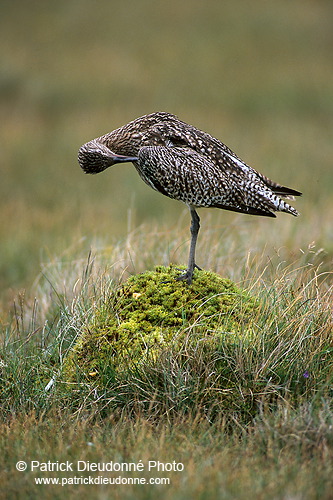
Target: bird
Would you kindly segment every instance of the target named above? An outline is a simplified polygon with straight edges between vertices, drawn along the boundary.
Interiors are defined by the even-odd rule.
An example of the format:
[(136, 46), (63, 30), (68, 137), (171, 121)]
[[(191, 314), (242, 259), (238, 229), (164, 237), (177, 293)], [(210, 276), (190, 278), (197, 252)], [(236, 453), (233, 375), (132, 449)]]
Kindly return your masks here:
[(295, 216), (299, 215), (298, 211), (281, 198), (291, 199), (303, 193), (276, 183), (247, 164), (222, 142), (211, 135), (179, 119), (176, 115), (166, 112), (154, 112), (140, 117), (108, 133), (83, 144), (78, 151), (78, 163), (86, 174), (96, 174), (118, 163), (131, 162), (144, 182), (159, 193), (184, 203), (188, 206), (191, 217), (190, 233), (191, 237), (187, 269), (177, 279), (191, 285), (195, 268), (201, 269), (196, 263), (195, 254), (198, 235), (200, 227), (200, 219), (196, 209), (203, 207), (218, 208), (246, 214), (270, 217), (276, 217), (275, 212), (285, 212)]

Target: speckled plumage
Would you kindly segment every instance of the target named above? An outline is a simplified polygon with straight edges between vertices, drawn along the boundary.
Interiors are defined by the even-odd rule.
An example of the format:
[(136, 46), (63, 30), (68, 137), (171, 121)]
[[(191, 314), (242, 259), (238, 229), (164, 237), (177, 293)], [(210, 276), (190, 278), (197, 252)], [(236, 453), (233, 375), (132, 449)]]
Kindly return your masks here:
[(249, 214), (275, 217), (274, 211), (283, 211), (297, 216), (298, 212), (280, 197), (289, 198), (302, 194), (272, 181), (249, 166), (219, 140), (204, 132), (180, 120), (173, 114), (158, 112), (143, 116), (111, 132), (85, 144), (79, 150), (79, 162), (85, 173), (98, 173), (117, 162), (132, 161), (142, 179), (150, 186), (168, 197), (182, 201), (189, 206), (192, 217), (192, 242), (188, 269), (184, 279), (191, 283), (195, 265), (194, 256), (196, 239), (199, 228), (199, 218), (194, 208), (199, 207), (215, 207)]

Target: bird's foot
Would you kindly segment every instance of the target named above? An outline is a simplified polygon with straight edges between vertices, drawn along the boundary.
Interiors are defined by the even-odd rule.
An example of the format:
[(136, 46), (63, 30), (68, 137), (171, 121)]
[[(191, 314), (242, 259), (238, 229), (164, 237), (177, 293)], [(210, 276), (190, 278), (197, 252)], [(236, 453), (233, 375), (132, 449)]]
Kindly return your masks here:
[(193, 268), (189, 268), (184, 271), (181, 275), (176, 278), (175, 277), (176, 281), (187, 281), (187, 285), (191, 285), (193, 278), (194, 269), (202, 270), (200, 267), (195, 264), (194, 264)]
[(191, 285), (193, 277), (193, 271), (191, 272), (188, 270), (187, 270), (181, 274), (181, 275), (174, 279), (177, 281), (186, 281), (188, 285)]

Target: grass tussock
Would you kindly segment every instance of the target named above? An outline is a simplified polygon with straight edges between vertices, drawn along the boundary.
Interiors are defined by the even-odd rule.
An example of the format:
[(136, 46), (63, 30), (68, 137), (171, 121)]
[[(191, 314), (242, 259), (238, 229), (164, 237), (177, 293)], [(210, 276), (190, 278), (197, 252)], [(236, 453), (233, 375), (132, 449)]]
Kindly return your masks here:
[[(198, 409), (198, 401), (208, 401), (207, 405), (212, 409), (215, 395), (217, 412), (230, 408), (253, 417), (264, 404), (286, 399), (290, 402), (317, 399), (330, 394), (331, 388), (333, 344), (331, 307), (332, 289), (329, 274), (322, 274), (312, 265), (299, 267), (297, 262), (288, 267), (281, 265), (273, 276), (271, 267), (263, 266), (260, 270), (257, 263), (244, 258), (242, 287), (260, 302), (260, 308), (251, 312), (251, 328), (248, 333), (246, 323), (234, 332), (230, 327), (221, 330), (221, 324), (214, 328), (221, 336), (213, 342), (201, 341), (201, 337), (211, 338), (213, 328), (209, 325), (201, 331), (197, 344), (189, 341), (195, 337), (195, 331), (183, 324), (176, 326), (175, 333), (183, 331), (183, 342), (160, 350), (158, 356), (148, 357), (143, 364), (134, 354), (130, 371), (120, 377), (111, 366), (103, 362), (99, 369), (105, 368), (103, 390), (97, 389), (94, 380), (95, 367), (90, 367), (91, 378), (77, 372), (79, 387), (73, 391), (81, 396), (85, 393), (87, 406), (95, 406), (98, 414), (99, 405), (113, 409), (120, 406), (127, 409), (136, 407), (137, 403), (147, 411), (154, 405), (155, 416), (167, 414), (170, 408), (193, 413)], [(119, 259), (113, 267), (108, 265), (103, 254), (76, 262), (59, 260), (51, 262), (45, 267), (44, 275), (36, 285), (36, 297), (30, 302), (23, 296), (19, 297), (14, 307), (12, 319), (3, 322), (3, 334), (2, 339), (3, 413), (34, 409), (38, 413), (46, 410), (56, 396), (66, 394), (69, 383), (61, 374), (67, 356), (84, 331), (91, 331), (92, 325), (107, 332), (112, 315), (106, 314), (111, 300), (121, 290), (126, 264), (131, 265), (125, 244), (122, 259), (120, 245), (114, 249), (114, 256)], [(58, 381), (50, 392), (43, 391), (45, 387), (53, 378)], [(158, 325), (159, 332), (163, 329), (159, 318)], [(107, 258), (113, 261), (110, 249)]]
[(194, 273), (196, 278), (191, 286), (176, 280), (183, 270), (170, 266), (168, 268), (160, 266), (155, 270), (132, 276), (113, 291), (102, 306), (96, 309), (91, 321), (82, 332), (75, 346), (66, 358), (62, 375), (72, 380), (77, 378), (79, 370), (83, 378), (98, 381), (104, 386), (114, 379), (116, 373), (134, 370), (146, 371), (147, 363), (161, 358), (165, 351), (180, 352), (186, 344), (226, 342), (238, 333), (245, 337), (251, 330), (251, 317), (258, 306), (253, 298), (238, 288), (229, 280), (223, 279), (215, 273), (204, 271)]
[[(1, 362), (1, 409), (3, 441), (9, 463), (14, 463), (24, 447), (10, 447), (24, 433), (26, 457), (50, 455), (58, 460), (75, 458), (106, 461), (105, 441), (117, 460), (145, 460), (153, 456), (168, 460), (184, 461), (187, 471), (182, 477), (172, 474), (172, 487), (165, 490), (165, 498), (185, 498), (178, 488), (184, 481), (195, 498), (200, 498), (200, 490), (216, 499), (223, 488), (225, 498), (245, 498), (239, 487), (259, 496), (267, 491), (276, 496), (280, 488), (291, 494), (307, 492), (308, 498), (315, 498), (318, 491), (327, 499), (331, 479), (326, 465), (333, 452), (330, 429), (332, 414), (333, 351), (331, 306), (332, 298), (332, 280), (329, 274), (323, 275), (317, 267), (299, 261), (287, 266), (282, 264), (275, 269), (244, 258), (243, 277), (237, 284), (260, 303), (259, 309), (252, 309), (251, 330), (242, 327), (231, 335), (227, 331), (210, 341), (193, 341), (193, 329), (187, 329), (180, 343), (163, 346), (157, 355), (138, 360), (133, 354), (128, 370), (118, 372), (106, 363), (104, 373), (84, 373), (78, 368), (73, 381), (66, 378), (63, 368), (78, 339), (93, 323), (100, 312), (126, 283), (126, 262), (131, 266), (126, 245), (120, 245), (112, 250), (120, 260), (112, 267), (112, 251), (108, 249), (108, 260), (103, 253), (90, 254), (87, 260), (52, 261), (44, 268), (44, 275), (36, 284), (36, 298), (20, 297), (13, 311), (13, 317), (3, 322)], [(148, 499), (153, 490), (128, 488), (125, 495)], [(20, 475), (19, 486), (30, 491), (27, 481), (31, 476)], [(75, 444), (67, 445), (69, 436), (75, 434)], [(51, 488), (47, 493), (56, 498), (57, 492)], [(53, 443), (50, 434), (57, 436), (57, 444)], [(205, 338), (212, 339), (211, 327)], [(195, 478), (200, 467), (200, 478)], [(84, 491), (76, 486), (75, 492)]]

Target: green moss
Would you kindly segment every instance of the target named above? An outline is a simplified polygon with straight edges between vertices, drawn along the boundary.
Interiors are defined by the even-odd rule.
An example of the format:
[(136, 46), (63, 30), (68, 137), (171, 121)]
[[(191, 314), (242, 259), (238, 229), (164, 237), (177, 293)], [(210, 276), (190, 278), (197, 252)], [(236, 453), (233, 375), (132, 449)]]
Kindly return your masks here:
[(173, 348), (186, 339), (193, 343), (199, 340), (234, 339), (234, 334), (249, 334), (251, 330), (251, 321), (257, 308), (257, 301), (239, 288), (231, 281), (209, 271), (196, 271), (192, 286), (175, 279), (180, 273), (178, 267), (159, 267), (155, 270), (132, 276), (116, 290), (112, 294), (100, 309), (96, 310), (93, 320), (83, 332), (75, 347), (67, 358), (64, 369), (66, 379), (75, 380), (77, 372), (86, 379), (99, 381), (104, 384), (113, 381), (117, 373), (127, 370), (149, 358), (156, 359), (163, 348)]

